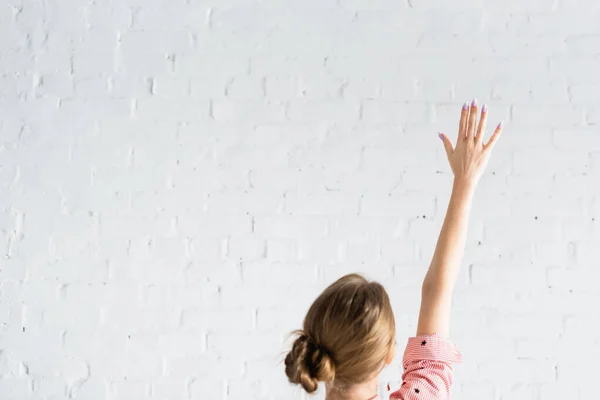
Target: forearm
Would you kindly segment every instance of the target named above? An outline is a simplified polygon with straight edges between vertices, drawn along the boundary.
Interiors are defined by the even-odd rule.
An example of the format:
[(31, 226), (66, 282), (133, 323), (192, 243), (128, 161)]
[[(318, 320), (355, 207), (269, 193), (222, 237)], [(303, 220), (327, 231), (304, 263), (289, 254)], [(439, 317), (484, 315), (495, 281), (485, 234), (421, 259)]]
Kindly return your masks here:
[(418, 324), (417, 335), (423, 335), (437, 333), (443, 336), (449, 336), (450, 315), (452, 296), (464, 251), (471, 203), (474, 189), (474, 185), (455, 180), (452, 193), (445, 218), (436, 247), (432, 261), (424, 280), (422, 290), (421, 309)]
[(467, 235), (468, 221), (474, 190), (474, 184), (467, 181), (463, 181), (455, 180), (446, 215), (429, 269), (425, 277), (423, 284), (423, 291), (452, 292), (459, 272), (464, 250)]

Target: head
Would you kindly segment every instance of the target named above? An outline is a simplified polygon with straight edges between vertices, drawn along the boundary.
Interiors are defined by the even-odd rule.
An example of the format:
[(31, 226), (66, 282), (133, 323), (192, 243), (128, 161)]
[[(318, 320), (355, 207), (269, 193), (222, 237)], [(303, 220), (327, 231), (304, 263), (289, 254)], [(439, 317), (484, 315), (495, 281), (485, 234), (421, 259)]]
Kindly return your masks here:
[(286, 372), (290, 382), (301, 385), (307, 392), (312, 393), (317, 389), (320, 380), (339, 390), (348, 390), (353, 386), (376, 378), (385, 365), (391, 363), (395, 354), (395, 322), (388, 295), (381, 284), (368, 281), (358, 274), (350, 274), (339, 279), (324, 290), (311, 306), (304, 320), (303, 329), (296, 332), (297, 336), (285, 360)]

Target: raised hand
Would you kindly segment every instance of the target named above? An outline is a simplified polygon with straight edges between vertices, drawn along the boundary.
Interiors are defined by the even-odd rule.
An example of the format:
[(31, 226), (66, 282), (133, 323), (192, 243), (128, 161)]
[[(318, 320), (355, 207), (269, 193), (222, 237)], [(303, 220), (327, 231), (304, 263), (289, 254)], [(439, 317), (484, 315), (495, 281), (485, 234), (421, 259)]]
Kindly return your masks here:
[(443, 142), (451, 168), (454, 174), (456, 180), (470, 184), (477, 183), (483, 172), (488, 161), (491, 151), (499, 137), (502, 130), (502, 121), (498, 124), (494, 132), (486, 144), (482, 143), (485, 131), (488, 111), (485, 103), (482, 108), (480, 117), (478, 122), (478, 110), (477, 101), (473, 100), (471, 104), (465, 103), (462, 109), (460, 120), (456, 147), (453, 147), (452, 143), (446, 135), (441, 132), (439, 135)]
[(502, 130), (502, 123), (499, 124), (488, 142), (484, 145), (483, 140), (487, 116), (487, 106), (483, 106), (479, 120), (477, 103), (475, 99), (471, 104), (464, 104), (461, 114), (458, 137), (455, 149), (446, 135), (440, 134), (446, 150), (449, 162), (455, 176), (453, 187), (446, 215), (429, 269), (423, 282), (421, 307), (417, 331), (418, 336), (436, 333), (446, 337), (449, 333), (451, 303), (452, 295), (462, 260), (465, 244), (471, 204), (476, 184), (486, 166), (492, 149)]

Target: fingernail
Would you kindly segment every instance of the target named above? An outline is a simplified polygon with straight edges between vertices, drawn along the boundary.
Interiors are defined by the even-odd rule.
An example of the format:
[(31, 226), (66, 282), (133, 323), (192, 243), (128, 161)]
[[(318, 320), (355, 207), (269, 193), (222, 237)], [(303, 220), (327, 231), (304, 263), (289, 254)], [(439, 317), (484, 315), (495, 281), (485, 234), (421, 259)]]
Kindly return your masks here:
[(443, 140), (443, 137), (442, 133), (438, 133), (438, 137)]
[(471, 105), (473, 107), (475, 107), (477, 104), (477, 99), (473, 99)]
[(497, 128), (502, 128), (503, 126), (503, 121), (502, 121), (498, 124)]
[(483, 113), (487, 112), (487, 104), (484, 104), (482, 107), (482, 111)]
[(463, 110), (467, 110), (469, 106), (468, 102), (465, 102), (463, 106)]

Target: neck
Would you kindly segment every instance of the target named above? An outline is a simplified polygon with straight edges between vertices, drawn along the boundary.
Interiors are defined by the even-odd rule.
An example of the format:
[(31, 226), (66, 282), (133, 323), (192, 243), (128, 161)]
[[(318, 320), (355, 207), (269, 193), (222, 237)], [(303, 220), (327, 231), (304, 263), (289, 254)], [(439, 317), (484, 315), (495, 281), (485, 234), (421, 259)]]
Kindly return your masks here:
[(378, 377), (366, 382), (352, 386), (350, 389), (343, 391), (333, 388), (326, 384), (326, 400), (369, 400), (377, 395), (378, 383)]

